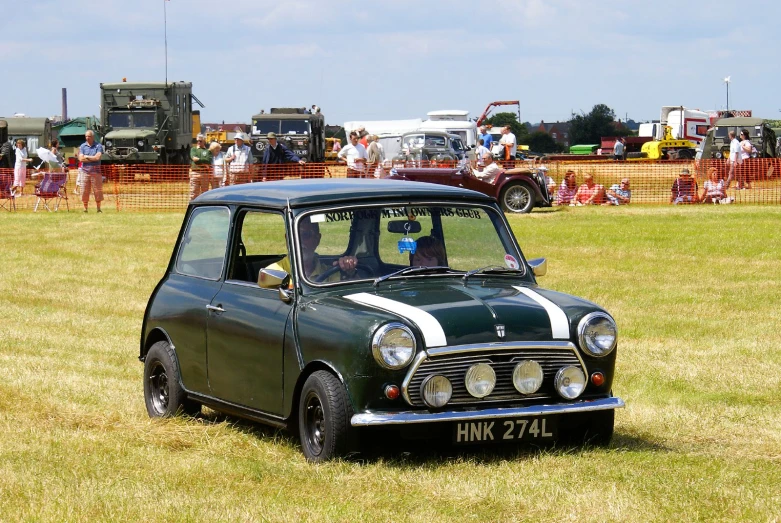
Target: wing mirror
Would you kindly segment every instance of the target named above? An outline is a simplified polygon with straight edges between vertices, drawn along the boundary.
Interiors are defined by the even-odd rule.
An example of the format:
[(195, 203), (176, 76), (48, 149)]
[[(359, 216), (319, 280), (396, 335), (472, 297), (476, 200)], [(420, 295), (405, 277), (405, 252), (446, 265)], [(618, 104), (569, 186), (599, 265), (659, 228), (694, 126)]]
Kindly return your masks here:
[(264, 268), (259, 271), (258, 284), (261, 288), (277, 288), (284, 285), (286, 287), (290, 280), (290, 276), (286, 271)]
[(547, 272), (547, 262), (546, 258), (538, 258), (532, 259), (527, 261), (530, 266), (534, 275), (540, 277), (545, 276)]

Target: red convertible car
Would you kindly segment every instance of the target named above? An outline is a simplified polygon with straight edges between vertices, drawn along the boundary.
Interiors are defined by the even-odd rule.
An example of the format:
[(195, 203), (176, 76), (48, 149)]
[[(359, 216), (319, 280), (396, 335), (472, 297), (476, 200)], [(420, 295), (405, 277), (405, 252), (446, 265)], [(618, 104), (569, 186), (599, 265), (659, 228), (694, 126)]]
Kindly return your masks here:
[(391, 170), (387, 178), (393, 179), (425, 182), (471, 189), (496, 198), (506, 212), (519, 213), (529, 213), (535, 207), (551, 207), (551, 198), (548, 192), (544, 172), (533, 168), (511, 174), (502, 171), (491, 184), (476, 177), (468, 165), (454, 168), (430, 168), (398, 167)]

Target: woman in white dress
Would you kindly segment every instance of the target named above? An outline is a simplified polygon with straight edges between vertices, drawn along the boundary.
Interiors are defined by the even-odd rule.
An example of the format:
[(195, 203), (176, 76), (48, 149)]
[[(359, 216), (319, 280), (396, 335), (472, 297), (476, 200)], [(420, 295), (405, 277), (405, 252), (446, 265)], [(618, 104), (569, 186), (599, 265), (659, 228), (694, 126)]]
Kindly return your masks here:
[(212, 154), (212, 172), (211, 187), (212, 189), (225, 186), (225, 169), (224, 154), (221, 149), (221, 145), (215, 141), (210, 144), (209, 149)]
[(28, 157), (28, 153), (23, 139), (18, 139), (16, 143), (15, 154), (14, 180), (12, 188), (12, 193), (15, 197), (19, 197), (23, 195), (24, 187), (26, 182), (27, 170), (27, 164), (33, 160)]

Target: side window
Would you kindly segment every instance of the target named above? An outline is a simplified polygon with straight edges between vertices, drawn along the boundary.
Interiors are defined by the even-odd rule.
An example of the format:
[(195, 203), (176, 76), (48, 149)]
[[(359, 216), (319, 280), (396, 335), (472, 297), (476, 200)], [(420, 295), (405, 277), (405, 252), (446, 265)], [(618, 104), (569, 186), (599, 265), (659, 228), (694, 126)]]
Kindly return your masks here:
[(196, 209), (192, 214), (186, 231), (182, 241), (176, 264), (176, 271), (182, 274), (212, 280), (218, 280), (221, 275), (225, 258), (230, 220), (230, 211), (224, 207), (205, 207)]
[[(282, 261), (287, 257), (287, 250), (284, 219), (281, 214), (253, 211), (247, 211), (239, 219), (240, 224), (236, 242), (233, 248), (232, 264), (228, 279), (257, 283), (260, 269)], [(282, 268), (289, 272), (287, 261), (283, 261)]]

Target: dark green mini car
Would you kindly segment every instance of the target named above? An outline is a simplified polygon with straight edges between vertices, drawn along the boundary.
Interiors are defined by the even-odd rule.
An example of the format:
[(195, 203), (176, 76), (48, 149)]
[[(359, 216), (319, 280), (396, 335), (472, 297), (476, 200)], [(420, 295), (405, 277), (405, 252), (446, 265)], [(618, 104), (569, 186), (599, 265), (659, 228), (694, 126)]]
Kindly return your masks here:
[(151, 296), (144, 317), (140, 346), (146, 406), (151, 417), (166, 417), (179, 413), (196, 414), (202, 406), (299, 432), (305, 458), (317, 462), (350, 453), (369, 431), (393, 432), (401, 438), (438, 438), (456, 445), (484, 443), (569, 441), (607, 443), (613, 434), (614, 410), (625, 404), (611, 393), (615, 365), (617, 330), (612, 316), (586, 300), (537, 287), (536, 277), (545, 273), (545, 259), (526, 261), (495, 199), (460, 188), (404, 181), (335, 179), (286, 181), (228, 187), (205, 193), (191, 202), (167, 270)]

